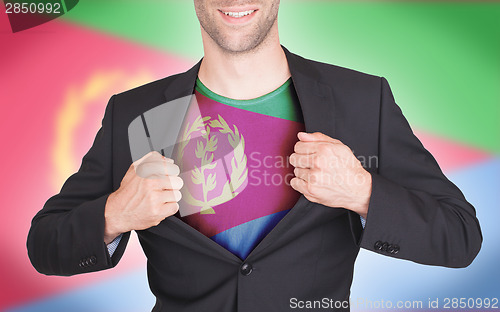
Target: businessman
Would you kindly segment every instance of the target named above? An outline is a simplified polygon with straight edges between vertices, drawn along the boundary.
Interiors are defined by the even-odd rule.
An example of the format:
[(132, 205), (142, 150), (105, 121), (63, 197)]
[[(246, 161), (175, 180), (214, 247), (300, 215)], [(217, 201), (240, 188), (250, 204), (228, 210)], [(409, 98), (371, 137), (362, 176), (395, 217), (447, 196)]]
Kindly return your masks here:
[[(157, 300), (152, 311), (294, 311), (291, 298), (306, 301), (330, 300), (329, 310), (347, 310), (354, 263), (360, 247), (385, 255), (424, 264), (458, 267), (468, 266), (478, 253), (483, 239), (474, 208), (455, 185), (444, 176), (435, 160), (414, 135), (396, 103), (386, 79), (302, 58), (280, 45), (277, 20), (279, 0), (259, 1), (195, 0), (194, 5), (201, 27), (204, 57), (188, 71), (112, 96), (93, 145), (83, 159), (80, 169), (66, 181), (60, 193), (50, 198), (33, 220), (27, 243), (29, 257), (37, 271), (49, 275), (72, 275), (112, 268), (118, 263), (125, 249), (131, 231), (136, 231), (148, 260), (148, 276), (151, 289)], [(160, 138), (175, 137), (172, 151)], [(179, 125), (174, 132), (171, 125), (179, 121)]]

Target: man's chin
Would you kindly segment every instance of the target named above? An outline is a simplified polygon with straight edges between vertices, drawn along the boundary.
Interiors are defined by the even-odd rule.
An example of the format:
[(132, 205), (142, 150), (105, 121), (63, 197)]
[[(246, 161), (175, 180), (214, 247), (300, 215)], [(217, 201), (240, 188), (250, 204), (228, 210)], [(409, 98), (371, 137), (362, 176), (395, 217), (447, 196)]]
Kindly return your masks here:
[(217, 45), (226, 53), (238, 55), (236, 54), (245, 54), (253, 52), (257, 50), (262, 43), (263, 42), (256, 42), (240, 41), (242, 42), (232, 41), (230, 41), (235, 39), (229, 39), (231, 40), (225, 42), (231, 42), (234, 44), (228, 44), (222, 43)]

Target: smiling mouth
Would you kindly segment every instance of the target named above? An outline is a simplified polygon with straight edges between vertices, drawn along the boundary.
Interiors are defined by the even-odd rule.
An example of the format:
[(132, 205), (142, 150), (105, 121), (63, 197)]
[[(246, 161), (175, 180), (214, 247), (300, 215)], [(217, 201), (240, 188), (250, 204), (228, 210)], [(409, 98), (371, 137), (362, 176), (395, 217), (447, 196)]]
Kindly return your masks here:
[(227, 16), (229, 16), (235, 18), (241, 18), (249, 15), (253, 13), (258, 10), (246, 10), (248, 11), (235, 12), (231, 12), (219, 11), (221, 12)]

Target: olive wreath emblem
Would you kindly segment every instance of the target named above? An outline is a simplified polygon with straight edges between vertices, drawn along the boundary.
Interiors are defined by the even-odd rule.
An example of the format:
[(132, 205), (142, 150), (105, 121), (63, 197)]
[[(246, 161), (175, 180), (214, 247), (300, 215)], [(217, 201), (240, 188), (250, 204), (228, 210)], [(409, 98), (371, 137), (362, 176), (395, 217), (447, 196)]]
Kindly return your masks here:
[[(194, 184), (201, 185), (203, 192), (203, 199), (194, 198), (187, 188), (183, 188), (182, 192), (183, 198), (187, 203), (196, 207), (200, 207), (200, 214), (215, 214), (213, 207), (228, 201), (237, 196), (239, 192), (235, 191), (246, 181), (248, 175), (247, 158), (244, 152), (245, 144), (244, 137), (240, 134), (236, 124), (232, 130), (220, 114), (217, 119), (211, 119), (211, 116), (203, 117), (199, 116), (194, 120), (192, 124), (188, 123), (182, 136), (177, 154), (178, 160), (183, 159), (185, 149), (191, 138), (193, 133), (200, 131), (202, 139), (198, 140), (195, 150), (195, 156), (202, 161), (200, 167), (195, 166), (191, 173), (191, 179)], [(220, 194), (216, 197), (208, 199), (208, 192), (214, 190), (216, 186), (216, 172), (209, 173), (217, 166), (217, 162), (213, 162), (214, 157), (214, 153), (217, 149), (217, 137), (210, 135), (212, 129), (219, 129), (219, 133), (227, 134), (228, 141), (233, 150), (233, 157), (230, 164), (232, 170), (230, 176), (230, 180), (225, 182)], [(179, 166), (182, 173), (182, 161), (179, 161)], [(221, 159), (224, 166), (226, 166), (224, 157)]]

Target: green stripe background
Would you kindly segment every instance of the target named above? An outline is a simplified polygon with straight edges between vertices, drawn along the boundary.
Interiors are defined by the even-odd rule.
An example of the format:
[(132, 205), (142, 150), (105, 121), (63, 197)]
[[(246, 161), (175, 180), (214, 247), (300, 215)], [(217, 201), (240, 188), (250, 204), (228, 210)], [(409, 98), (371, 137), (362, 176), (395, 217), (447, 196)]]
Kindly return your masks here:
[[(281, 42), (290, 50), (306, 57), (386, 77), (391, 85), (395, 98), (413, 127), (500, 154), (500, 3), (400, 2), (295, 1), (282, 0), (279, 17)], [(140, 1), (120, 0), (82, 1), (63, 18), (69, 21), (103, 31), (136, 42), (145, 46), (197, 60), (203, 53), (199, 28), (192, 1), (186, 0), (144, 0)]]

